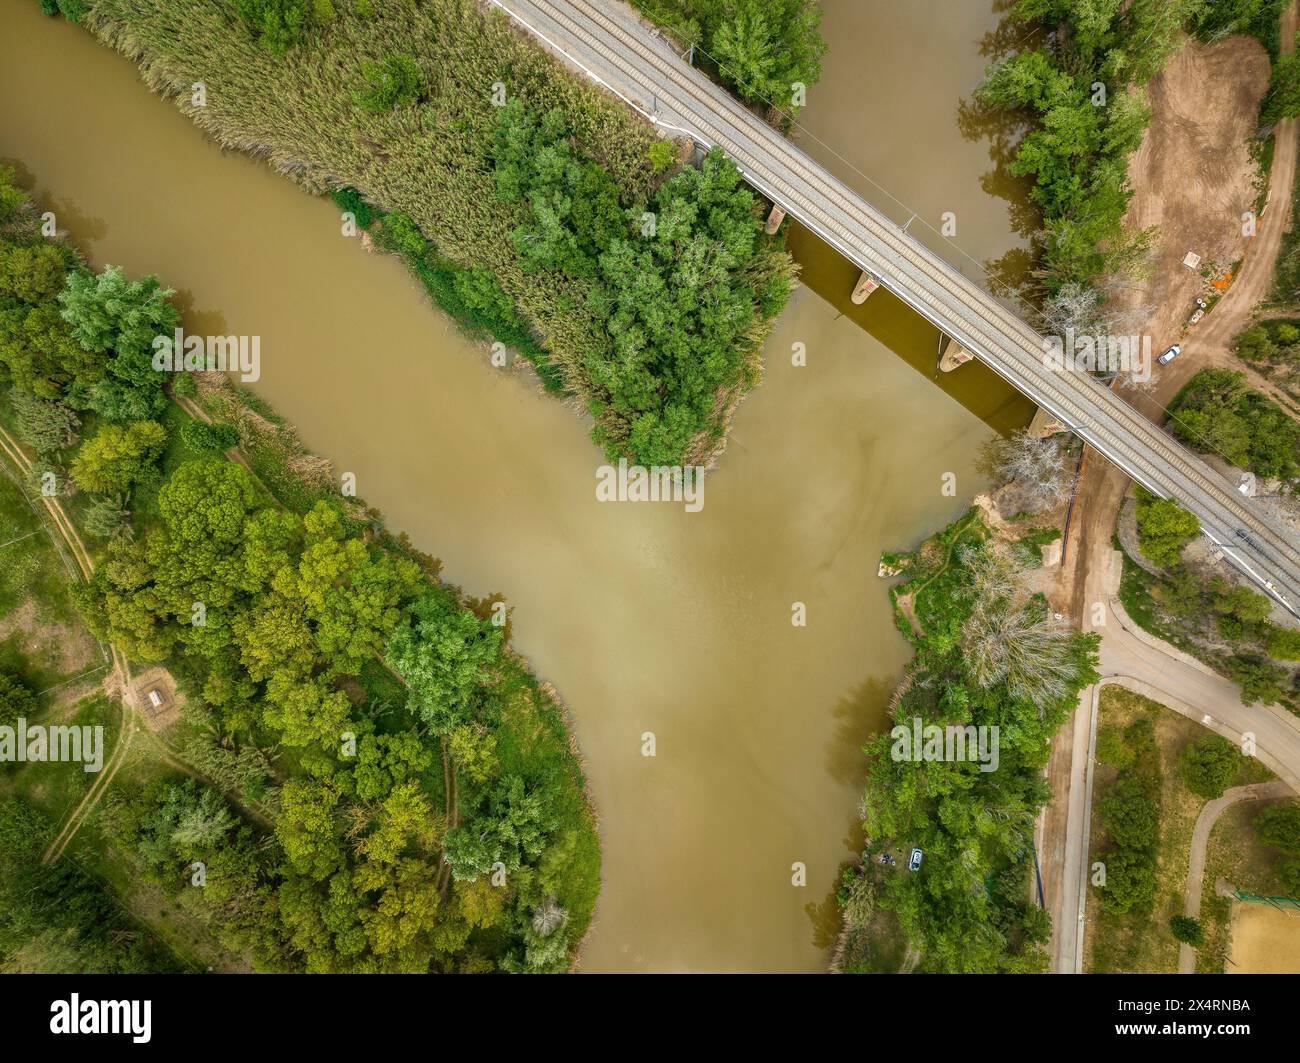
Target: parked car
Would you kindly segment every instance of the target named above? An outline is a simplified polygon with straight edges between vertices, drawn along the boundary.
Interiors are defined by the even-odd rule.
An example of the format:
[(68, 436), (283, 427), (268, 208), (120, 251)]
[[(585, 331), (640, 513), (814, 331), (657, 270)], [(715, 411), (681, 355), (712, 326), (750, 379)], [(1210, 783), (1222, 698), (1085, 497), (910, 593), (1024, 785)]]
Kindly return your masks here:
[(1162, 365), (1166, 365), (1181, 353), (1181, 347), (1178, 343), (1170, 347), (1161, 354), (1157, 359), (1158, 364)]
[(921, 866), (923, 857), (923, 851), (919, 848), (912, 848), (908, 866), (910, 871), (914, 872), (918, 871)]

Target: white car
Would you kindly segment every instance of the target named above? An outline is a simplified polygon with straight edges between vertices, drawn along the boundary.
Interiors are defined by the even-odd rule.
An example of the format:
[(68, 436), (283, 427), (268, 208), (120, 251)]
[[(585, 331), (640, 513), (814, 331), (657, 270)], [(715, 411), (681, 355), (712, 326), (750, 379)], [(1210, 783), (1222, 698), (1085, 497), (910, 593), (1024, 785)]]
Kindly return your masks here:
[(913, 872), (918, 871), (922, 863), (923, 853), (920, 848), (912, 848), (908, 865), (909, 870)]
[(1181, 353), (1181, 347), (1178, 343), (1170, 347), (1157, 358), (1158, 365), (1166, 365)]

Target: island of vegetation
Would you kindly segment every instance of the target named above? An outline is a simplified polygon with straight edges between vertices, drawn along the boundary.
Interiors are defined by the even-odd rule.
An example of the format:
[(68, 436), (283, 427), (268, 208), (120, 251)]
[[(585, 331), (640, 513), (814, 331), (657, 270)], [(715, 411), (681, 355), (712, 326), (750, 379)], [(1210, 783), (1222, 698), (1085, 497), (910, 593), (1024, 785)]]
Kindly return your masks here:
[[(721, 454), (731, 413), (761, 377), (761, 345), (791, 291), (795, 270), (779, 235), (765, 234), (762, 203), (717, 151), (695, 166), (680, 166), (681, 145), (660, 139), (652, 127), (523, 37), (501, 16), (470, 0), (325, 0), (201, 0), (181, 5), (164, 0), (76, 0), (64, 12), (140, 64), (144, 77), (221, 145), (255, 154), (313, 191), (333, 193), (382, 246), (403, 256), (438, 303), (473, 329), (490, 334), (531, 360), (549, 389), (578, 396), (594, 420), (593, 437), (609, 456), (647, 465), (709, 465)], [(769, 16), (752, 4), (754, 33)]]

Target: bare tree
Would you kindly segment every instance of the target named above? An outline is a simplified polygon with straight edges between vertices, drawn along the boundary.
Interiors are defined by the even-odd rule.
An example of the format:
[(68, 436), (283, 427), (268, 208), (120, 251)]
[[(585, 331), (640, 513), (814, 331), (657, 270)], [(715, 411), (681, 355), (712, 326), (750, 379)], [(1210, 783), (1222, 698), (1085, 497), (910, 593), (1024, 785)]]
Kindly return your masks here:
[(1031, 597), (1023, 579), (1025, 567), (1012, 550), (1000, 543), (990, 542), (979, 548), (970, 548), (963, 554), (962, 564), (970, 579), (968, 595), (974, 599), (972, 610), (962, 628), (962, 650), (970, 675), (982, 688), (1004, 683), (1011, 694), (1042, 707), (1067, 693), (1078, 668), (1073, 658), (1072, 632), (1068, 625), (1046, 612), (1042, 604)]
[(532, 920), (533, 929), (540, 937), (548, 937), (566, 923), (568, 916), (564, 908), (559, 905), (555, 897), (549, 895), (539, 906), (534, 909)]
[(1029, 512), (1036, 513), (1053, 507), (1063, 500), (1070, 487), (1070, 477), (1067, 471), (1064, 451), (1059, 442), (1052, 438), (1036, 438), (1023, 429), (1009, 437), (992, 439), (984, 448), (979, 461), (980, 470), (1001, 483), (1014, 482), (1024, 494)]
[(1041, 707), (1067, 694), (1077, 671), (1072, 645), (1073, 633), (1067, 624), (1030, 602), (1001, 599), (979, 599), (963, 627), (962, 640), (965, 659), (971, 675), (985, 689), (1003, 682), (1011, 696), (1028, 700)]

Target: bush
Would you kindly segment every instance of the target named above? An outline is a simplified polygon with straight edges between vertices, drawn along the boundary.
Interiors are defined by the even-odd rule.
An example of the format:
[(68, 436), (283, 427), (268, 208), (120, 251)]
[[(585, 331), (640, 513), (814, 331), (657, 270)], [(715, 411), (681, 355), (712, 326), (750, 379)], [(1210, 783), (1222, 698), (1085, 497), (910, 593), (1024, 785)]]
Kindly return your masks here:
[(233, 426), (223, 423), (208, 423), (197, 420), (190, 420), (185, 423), (181, 430), (181, 441), (186, 448), (196, 453), (223, 452), (239, 444), (239, 433)]
[(1246, 360), (1267, 362), (1273, 359), (1277, 352), (1276, 346), (1263, 325), (1255, 325), (1241, 334), (1236, 340), (1236, 352), (1238, 356)]
[(1099, 817), (1116, 844), (1126, 849), (1147, 849), (1154, 846), (1159, 825), (1159, 808), (1157, 802), (1149, 793), (1145, 780), (1133, 775), (1121, 775), (1098, 804)]
[(1170, 918), (1170, 926), (1171, 932), (1175, 939), (1196, 948), (1201, 947), (1204, 943), (1204, 935), (1202, 927), (1198, 920), (1187, 916), (1175, 915)]
[(343, 211), (351, 212), (359, 229), (368, 229), (378, 216), (378, 212), (364, 198), (357, 188), (349, 186), (343, 186), (333, 190), (331, 196)]
[(1156, 564), (1166, 568), (1174, 566), (1179, 562), (1183, 548), (1200, 533), (1199, 519), (1172, 500), (1161, 499), (1139, 488), (1136, 513), (1139, 547), (1144, 556)]
[(1300, 630), (1278, 627), (1270, 627), (1267, 639), (1267, 653), (1276, 660), (1291, 661), (1300, 660)]
[(401, 106), (408, 106), (418, 102), (423, 91), (423, 79), (418, 65), (412, 57), (400, 54), (386, 59), (381, 63), (367, 62), (362, 63), (362, 73), (366, 83), (366, 87), (355, 92), (353, 98), (358, 105), (367, 110), (378, 113), (390, 111)]
[(234, 9), (255, 39), (273, 55), (281, 58), (296, 44), (300, 41), (311, 23), (312, 0), (232, 0)]
[(1193, 742), (1185, 748), (1179, 760), (1179, 770), (1188, 789), (1199, 796), (1209, 799), (1218, 799), (1243, 765), (1243, 758), (1237, 748), (1219, 735), (1208, 735)]
[(1241, 687), (1243, 701), (1247, 704), (1271, 704), (1280, 701), (1284, 691), (1283, 686), (1288, 674), (1277, 666), (1260, 657), (1240, 654), (1229, 662), (1229, 673)]
[(1261, 842), (1287, 853), (1300, 854), (1300, 802), (1292, 801), (1271, 805), (1263, 810), (1256, 816), (1253, 824), (1255, 833)]
[(1150, 908), (1155, 893), (1156, 881), (1154, 854), (1148, 850), (1134, 850), (1121, 848), (1106, 855), (1105, 862), (1106, 875), (1105, 886), (1100, 892), (1102, 906), (1108, 911), (1119, 915), (1134, 909), (1141, 911)]
[(660, 140), (652, 144), (648, 150), (647, 155), (653, 169), (657, 172), (662, 172), (670, 168), (677, 162), (678, 154), (674, 141)]

